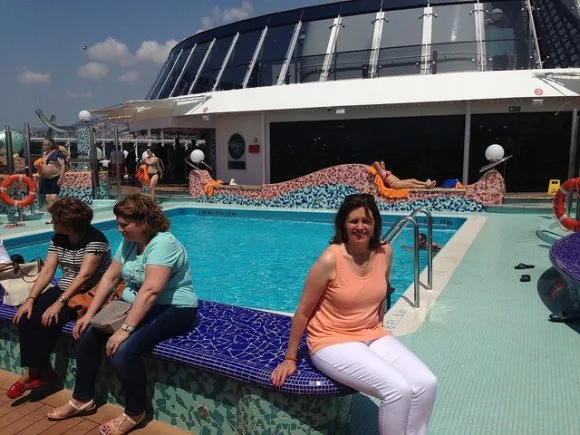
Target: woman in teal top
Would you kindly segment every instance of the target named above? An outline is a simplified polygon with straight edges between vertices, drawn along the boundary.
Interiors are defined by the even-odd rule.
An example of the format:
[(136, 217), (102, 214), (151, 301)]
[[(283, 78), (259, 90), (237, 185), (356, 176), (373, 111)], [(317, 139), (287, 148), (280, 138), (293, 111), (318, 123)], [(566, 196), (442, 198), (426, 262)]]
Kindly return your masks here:
[[(121, 382), (125, 395), (125, 409), (123, 413), (100, 427), (101, 434), (126, 434), (144, 421), (146, 406), (146, 367), (144, 357), (161, 341), (184, 333), (192, 327), (197, 310), (197, 298), (193, 288), (187, 252), (180, 242), (169, 232), (169, 221), (161, 209), (147, 196), (135, 193), (115, 205), (114, 210), (119, 228), (124, 237), (109, 268), (99, 283), (94, 299), (85, 315), (78, 320), (73, 331), (73, 336), (78, 342), (76, 347), (77, 369), (75, 386), (72, 400), (48, 414), (49, 419), (60, 420), (95, 412), (94, 387), (105, 343), (105, 350)], [(132, 304), (123, 326), (111, 336), (89, 326), (91, 318), (97, 313), (111, 290), (121, 278), (125, 281), (126, 287), (121, 297)]]

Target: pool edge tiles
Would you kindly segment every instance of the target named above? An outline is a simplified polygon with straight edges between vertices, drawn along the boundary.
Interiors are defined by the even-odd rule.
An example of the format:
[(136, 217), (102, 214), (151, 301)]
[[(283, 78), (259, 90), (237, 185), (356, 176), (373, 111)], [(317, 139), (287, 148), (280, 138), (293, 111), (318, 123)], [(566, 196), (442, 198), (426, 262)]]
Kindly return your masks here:
[[(434, 303), (441, 293), (454, 272), (461, 262), (468, 250), (487, 221), (487, 217), (480, 215), (475, 215), (467, 218), (464, 223), (433, 259), (433, 288), (429, 290), (420, 285), (420, 308), (414, 308), (412, 304), (414, 300), (414, 287), (413, 282), (385, 315), (383, 324), (394, 336), (403, 336), (417, 331), (429, 313)], [(420, 273), (420, 281), (426, 284), (428, 272), (426, 268)]]

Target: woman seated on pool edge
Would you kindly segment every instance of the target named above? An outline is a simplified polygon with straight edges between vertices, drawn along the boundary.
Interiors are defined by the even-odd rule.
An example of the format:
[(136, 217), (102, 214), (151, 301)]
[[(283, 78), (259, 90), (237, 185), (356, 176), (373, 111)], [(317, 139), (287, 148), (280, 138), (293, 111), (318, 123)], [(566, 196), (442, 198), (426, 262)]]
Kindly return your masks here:
[[(68, 321), (76, 318), (76, 313), (67, 306), (68, 300), (77, 293), (84, 293), (93, 288), (110, 265), (111, 260), (110, 245), (103, 233), (91, 225), (93, 210), (82, 201), (72, 198), (62, 198), (53, 203), (48, 210), (52, 217), (52, 223), (55, 233), (49, 244), (44, 266), (39, 274), (27, 299), (19, 308), (13, 319), (13, 323), (18, 325), (21, 365), (26, 368), (24, 374), (8, 389), (7, 396), (13, 399), (23, 394), (25, 390), (32, 389), (57, 380), (57, 376), (50, 363), (50, 356), (63, 327)], [(58, 267), (62, 268), (62, 276), (58, 284), (44, 291), (54, 277)]]
[(375, 161), (371, 166), (375, 169), (386, 185), (394, 189), (430, 189), (436, 187), (436, 180), (428, 181), (422, 181), (415, 179), (405, 179), (401, 180), (390, 171), (385, 169), (385, 165), (383, 161)]
[(313, 265), (307, 277), (299, 304), (293, 319), (285, 358), (270, 375), (273, 385), (280, 386), (296, 371), (298, 348), (303, 332), (307, 331), (307, 342), (312, 363), (322, 372), (333, 379), (364, 393), (380, 399), (379, 426), (381, 434), (426, 433), (436, 395), (437, 379), (425, 364), (382, 326), (384, 316), (387, 288), (392, 262), (392, 247), (381, 244), (380, 235), (382, 220), (373, 196), (368, 194), (355, 194), (346, 197), (335, 218), (335, 234), (330, 245)]
[[(163, 211), (146, 195), (134, 194), (117, 203), (113, 209), (123, 239), (110, 266), (100, 281), (94, 298), (86, 314), (77, 321), (73, 330), (73, 337), (77, 342), (76, 348), (77, 370), (73, 395), (70, 401), (48, 413), (48, 419), (59, 420), (95, 413), (96, 409), (94, 398), (95, 383), (102, 357), (103, 345), (123, 388), (125, 396), (124, 413), (100, 426), (100, 434), (125, 434), (141, 424), (145, 419), (147, 374), (144, 355), (149, 354), (160, 341), (185, 333), (192, 327), (197, 311), (197, 298), (193, 288), (187, 252), (181, 243), (168, 231), (170, 223)], [(132, 304), (122, 327), (111, 336), (90, 326), (90, 320), (97, 312), (120, 277), (125, 281), (126, 287), (121, 298)]]

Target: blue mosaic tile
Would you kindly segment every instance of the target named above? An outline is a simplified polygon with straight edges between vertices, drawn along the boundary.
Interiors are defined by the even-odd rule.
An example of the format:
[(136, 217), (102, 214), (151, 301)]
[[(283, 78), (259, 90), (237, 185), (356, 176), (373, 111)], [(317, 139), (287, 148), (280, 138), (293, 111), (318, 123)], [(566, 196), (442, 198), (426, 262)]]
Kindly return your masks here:
[[(158, 358), (183, 364), (239, 381), (250, 383), (263, 388), (290, 394), (313, 396), (337, 396), (353, 394), (353, 390), (328, 378), (315, 368), (308, 355), (305, 339), (300, 342), (299, 359), (296, 373), (288, 379), (282, 387), (278, 388), (271, 385), (270, 376), (271, 372), (283, 359), (290, 331), (291, 318), (287, 316), (207, 301), (200, 301), (195, 328), (185, 334), (159, 343), (151, 354)], [(15, 307), (0, 305), (0, 319), (11, 321), (16, 311)], [(74, 323), (70, 322), (62, 329), (65, 334), (71, 335)]]

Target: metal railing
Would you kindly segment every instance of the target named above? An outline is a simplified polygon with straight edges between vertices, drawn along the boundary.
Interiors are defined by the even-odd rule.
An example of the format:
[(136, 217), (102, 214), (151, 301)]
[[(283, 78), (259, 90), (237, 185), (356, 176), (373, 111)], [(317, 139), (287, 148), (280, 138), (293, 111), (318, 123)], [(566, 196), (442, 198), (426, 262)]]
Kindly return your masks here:
[[(413, 247), (414, 259), (414, 299), (413, 304), (415, 308), (420, 308), (420, 286), (423, 285), (426, 289), (431, 290), (433, 286), (433, 252), (431, 248), (432, 244), (432, 235), (433, 229), (432, 214), (425, 208), (419, 208), (414, 210), (407, 216), (399, 218), (383, 236), (381, 240), (392, 243), (406, 227), (409, 223), (413, 226), (414, 234), (414, 243)], [(426, 285), (420, 281), (419, 275), (420, 271), (419, 258), (419, 225), (414, 217), (420, 213), (426, 214), (427, 222), (427, 244), (428, 266), (428, 277)]]

